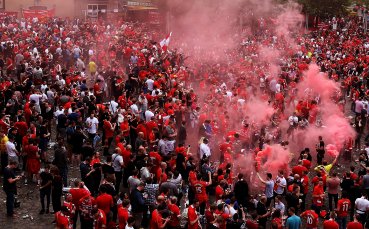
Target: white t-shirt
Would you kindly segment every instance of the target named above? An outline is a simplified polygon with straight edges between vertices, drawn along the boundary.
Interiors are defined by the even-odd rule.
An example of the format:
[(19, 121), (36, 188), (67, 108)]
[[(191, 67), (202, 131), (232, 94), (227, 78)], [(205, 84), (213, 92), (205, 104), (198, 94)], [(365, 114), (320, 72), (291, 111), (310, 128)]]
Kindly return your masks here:
[(203, 154), (204, 155), (207, 157), (209, 157), (211, 154), (209, 146), (203, 143), (201, 143), (200, 146), (200, 158), (203, 158)]
[(87, 127), (88, 133), (92, 134), (96, 134), (98, 126), (99, 121), (98, 120), (96, 117), (93, 117), (92, 120), (89, 116), (86, 120), (86, 123), (88, 127), (88, 129)]
[(283, 195), (284, 189), (284, 188), (279, 185), (281, 185), (285, 187), (286, 187), (286, 185), (287, 183), (285, 178), (277, 177), (276, 181), (279, 181), (279, 184), (276, 191), (275, 191), (276, 193), (281, 195), (282, 193)]
[(117, 110), (117, 108), (119, 104), (113, 100), (111, 101), (110, 102), (109, 109), (111, 113), (115, 113)]
[(145, 113), (146, 122), (150, 121), (151, 119), (154, 115), (155, 114), (151, 111), (149, 110), (148, 109)]
[(39, 102), (42, 97), (42, 95), (38, 94), (34, 94), (30, 95), (29, 99), (30, 101), (33, 100), (35, 101), (35, 104), (39, 105)]
[(117, 154), (113, 154), (112, 157), (112, 167), (113, 167), (115, 172), (119, 172), (123, 170), (122, 169), (121, 165), (123, 162), (123, 157), (121, 155)]
[(154, 80), (150, 79), (147, 79), (146, 82), (147, 86), (149, 91), (153, 91)]
[(10, 142), (9, 140), (6, 144), (6, 149), (9, 157), (16, 157), (17, 155), (17, 151), (14, 143)]
[(136, 104), (132, 104), (130, 107), (134, 115), (137, 116), (139, 115), (139, 110), (137, 105)]

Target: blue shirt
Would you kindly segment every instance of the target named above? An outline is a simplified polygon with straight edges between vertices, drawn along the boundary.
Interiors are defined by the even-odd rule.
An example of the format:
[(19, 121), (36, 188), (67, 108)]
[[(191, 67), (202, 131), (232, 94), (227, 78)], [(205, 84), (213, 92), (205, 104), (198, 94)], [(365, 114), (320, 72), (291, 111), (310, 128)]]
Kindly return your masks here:
[(292, 216), (287, 219), (286, 225), (288, 229), (300, 229), (301, 225), (301, 221), (300, 217), (299, 217), (295, 215)]

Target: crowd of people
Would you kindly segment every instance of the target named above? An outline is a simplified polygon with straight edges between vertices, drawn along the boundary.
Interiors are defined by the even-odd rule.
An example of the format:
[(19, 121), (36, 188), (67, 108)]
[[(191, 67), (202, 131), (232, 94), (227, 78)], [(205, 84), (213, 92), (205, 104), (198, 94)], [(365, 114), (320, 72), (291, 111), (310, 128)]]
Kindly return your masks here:
[[(194, 57), (187, 58), (179, 49), (164, 48), (154, 41), (166, 36), (142, 23), (73, 20), (54, 18), (42, 20), (9, 18), (5, 19), (0, 28), (1, 41), (0, 52), (0, 139), (1, 169), (8, 217), (19, 218), (13, 211), (19, 201), (16, 197), (18, 185), (38, 188), (40, 193), (40, 214), (56, 214), (54, 223), (57, 228), (137, 228), (290, 228), (362, 228), (367, 221), (369, 209), (369, 146), (366, 123), (368, 115), (368, 43), (360, 17), (337, 18), (328, 22), (324, 26), (306, 34), (297, 34), (298, 48), (292, 47), (284, 37), (276, 38), (268, 26), (273, 27), (272, 19), (263, 19), (251, 36), (243, 37), (236, 49), (226, 51), (226, 62), (206, 62)], [(357, 134), (355, 139), (348, 139), (340, 155), (334, 158), (326, 154), (327, 141), (321, 136), (314, 142), (315, 148), (299, 145), (300, 154), (291, 151), (290, 170), (283, 168), (265, 173), (237, 162), (247, 155), (254, 155), (268, 145), (279, 144), (286, 149), (295, 139), (294, 133), (311, 125), (321, 126), (324, 119), (319, 112), (319, 96), (306, 101), (296, 101), (296, 84), (303, 80), (303, 72), (308, 69), (310, 63), (316, 63), (329, 79), (340, 83), (341, 91), (331, 98), (345, 111), (345, 103), (349, 104), (352, 125)], [(262, 120), (244, 112), (244, 105), (254, 97), (267, 102), (273, 111), (271, 116)], [(258, 50), (263, 45), (268, 45), (283, 52), (277, 73), (269, 63), (258, 58)], [(336, 166), (339, 161), (350, 169), (339, 174)], [(79, 179), (71, 179), (71, 174), (78, 171)], [(289, 124), (285, 130), (280, 126), (283, 121)]]

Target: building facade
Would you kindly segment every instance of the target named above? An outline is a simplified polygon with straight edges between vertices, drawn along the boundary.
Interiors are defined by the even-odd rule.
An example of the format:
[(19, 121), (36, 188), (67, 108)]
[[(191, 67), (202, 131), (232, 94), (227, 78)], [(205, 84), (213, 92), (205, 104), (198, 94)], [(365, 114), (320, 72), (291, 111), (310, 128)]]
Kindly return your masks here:
[(116, 14), (122, 12), (123, 8), (119, 9), (119, 1), (121, 0), (0, 0), (0, 2), (2, 1), (4, 6), (3, 11), (16, 12), (21, 16), (23, 9), (55, 9), (55, 16), (60, 17), (81, 17), (79, 18), (88, 17), (96, 18), (99, 17), (107, 17), (112, 14)]

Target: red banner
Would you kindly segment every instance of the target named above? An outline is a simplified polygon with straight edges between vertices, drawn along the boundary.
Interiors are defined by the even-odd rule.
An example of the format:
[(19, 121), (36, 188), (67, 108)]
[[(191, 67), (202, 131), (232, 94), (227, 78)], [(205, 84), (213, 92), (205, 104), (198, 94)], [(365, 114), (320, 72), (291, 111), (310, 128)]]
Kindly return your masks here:
[(6, 17), (12, 16), (16, 17), (18, 16), (18, 12), (4, 11), (0, 11), (0, 20), (2, 20)]
[(55, 9), (43, 10), (35, 10), (23, 9), (23, 17), (28, 18), (34, 18), (36, 17), (40, 19), (44, 18), (53, 17), (54, 17), (55, 13)]

